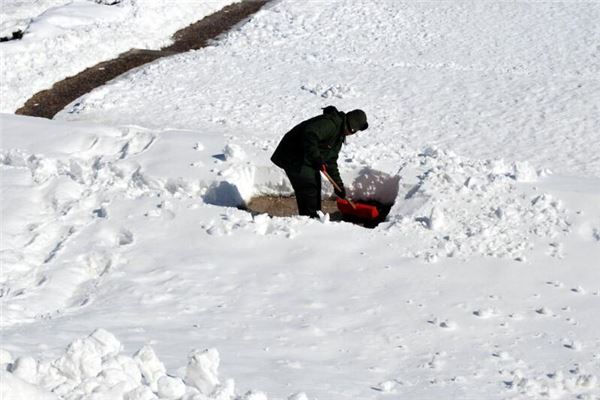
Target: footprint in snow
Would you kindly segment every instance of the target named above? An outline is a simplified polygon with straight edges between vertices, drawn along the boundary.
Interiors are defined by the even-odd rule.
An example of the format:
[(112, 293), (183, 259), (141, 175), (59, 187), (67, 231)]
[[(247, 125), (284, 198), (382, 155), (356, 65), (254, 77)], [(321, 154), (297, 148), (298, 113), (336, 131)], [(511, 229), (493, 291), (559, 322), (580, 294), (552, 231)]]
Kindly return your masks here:
[(580, 325), (579, 324), (579, 323), (576, 319), (569, 317), (568, 317), (564, 320), (568, 323), (574, 326)]
[(498, 352), (491, 353), (493, 357), (502, 360), (507, 360), (511, 359), (511, 357), (509, 353), (505, 351), (498, 351)]
[(201, 150), (202, 152), (205, 148), (205, 147), (201, 142), (197, 142), (194, 146), (193, 149), (200, 152)]
[(564, 283), (563, 283), (559, 281), (556, 280), (552, 281), (547, 281), (546, 284), (552, 286), (556, 288), (560, 288), (564, 287)]
[(477, 316), (479, 318), (485, 319), (495, 317), (499, 315), (499, 311), (497, 309), (491, 308), (481, 308), (483, 309), (478, 309), (474, 311), (473, 310), (473, 315)]
[(396, 380), (389, 380), (378, 383), (377, 385), (371, 386), (371, 389), (384, 393), (394, 393), (396, 386), (401, 383), (400, 382)]
[(583, 345), (578, 341), (566, 338), (562, 340), (562, 343), (563, 347), (576, 351), (581, 351), (583, 347)]
[(541, 306), (543, 307), (538, 308), (535, 310), (536, 314), (543, 316), (551, 316), (556, 317), (552, 310), (545, 306)]
[(422, 368), (438, 370), (442, 368), (444, 366), (445, 362), (442, 358), (447, 354), (444, 352), (436, 352), (429, 361), (425, 363), (420, 366)]
[(564, 258), (563, 250), (564, 248), (563, 244), (558, 242), (552, 242), (548, 245), (550, 246), (546, 254), (552, 257), (558, 258), (560, 259)]
[(427, 321), (429, 323), (445, 330), (455, 330), (457, 327), (457, 323), (448, 319), (442, 320), (436, 317)]
[(123, 246), (131, 244), (134, 240), (134, 236), (133, 235), (130, 231), (126, 229), (122, 229), (117, 236), (117, 242), (119, 246)]
[(586, 294), (586, 290), (582, 287), (581, 286), (577, 286), (577, 287), (571, 289), (571, 292), (579, 294)]

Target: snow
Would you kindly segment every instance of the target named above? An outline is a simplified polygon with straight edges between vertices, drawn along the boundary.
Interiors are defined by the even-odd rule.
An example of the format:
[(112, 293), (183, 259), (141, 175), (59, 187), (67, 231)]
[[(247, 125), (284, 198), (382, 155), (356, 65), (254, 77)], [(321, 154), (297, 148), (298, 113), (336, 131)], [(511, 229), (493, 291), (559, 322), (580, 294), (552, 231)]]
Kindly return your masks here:
[[(53, 121), (1, 114), (2, 139), (0, 147), (2, 231), (0, 288), (2, 397), (10, 399), (261, 399), (370, 398), (599, 399), (600, 331), (596, 316), (600, 301), (600, 167), (598, 133), (598, 3), (381, 2), (377, 8), (339, 0), (312, 5), (293, 1), (275, 2), (209, 48), (158, 61), (127, 74), (77, 100)], [(340, 158), (340, 171), (351, 198), (394, 203), (386, 220), (373, 230), (322, 218), (253, 216), (237, 208), (258, 194), (290, 195), (293, 191), (283, 172), (268, 160), (280, 138), (292, 125), (330, 103), (343, 110), (364, 108), (371, 128), (348, 138)], [(33, 72), (31, 51), (23, 41), (9, 44), (23, 50), (23, 74)], [(134, 3), (109, 6), (92, 3), (84, 7), (106, 7), (112, 17)], [(104, 16), (83, 12), (68, 24)], [(26, 84), (13, 93), (26, 98)], [(324, 184), (323, 195), (331, 195), (332, 187)], [(134, 20), (123, 25), (134, 30)]]
[[(372, 122), (369, 130), (354, 137), (343, 156), (375, 168), (388, 157), (395, 161), (394, 150), (424, 148), (431, 145), (483, 159), (496, 158), (528, 162), (538, 168), (571, 175), (599, 176), (600, 172), (599, 138), (591, 133), (600, 125), (599, 2), (415, 2), (381, 1), (376, 8), (342, 0), (319, 3), (319, 7), (309, 7), (301, 2), (281, 1), (261, 10), (248, 22), (205, 50), (163, 60), (125, 76), (75, 101), (57, 117), (61, 119), (192, 129), (208, 120), (226, 126), (233, 131), (253, 132), (259, 138), (275, 140), (300, 120), (313, 116), (319, 108), (333, 103), (341, 110), (364, 109)], [(371, 153), (358, 157), (356, 149), (373, 145)]]
[(111, 59), (133, 48), (156, 49), (169, 44), (173, 33), (235, 1), (231, 0), (213, 0), (206, 2), (175, 0), (167, 2), (152, 0), (95, 1), (91, 0), (26, 0), (3, 0), (0, 16), (0, 37), (9, 37), (17, 30), (24, 31), (22, 40), (0, 43), (0, 80), (2, 84), (0, 94), (0, 112), (13, 112), (39, 91), (50, 88), (54, 83), (77, 73), (102, 61)]
[(41, 0), (33, 1), (11, 0), (3, 0), (0, 12), (0, 37), (11, 37), (13, 32), (19, 31), (25, 31), (29, 25), (33, 17), (37, 16), (50, 9), (62, 6), (70, 2), (70, 0)]
[[(72, 342), (60, 358), (40, 362), (30, 357), (19, 358), (8, 366), (8, 371), (2, 371), (2, 399), (49, 399), (66, 398), (75, 400), (82, 399), (104, 399), (149, 400), (154, 399), (177, 400), (211, 399), (222, 400), (241, 398), (235, 395), (234, 380), (228, 379), (222, 386), (218, 380), (219, 355), (216, 350), (195, 350), (191, 353), (186, 376), (187, 386), (182, 378), (168, 375), (164, 367), (150, 346), (146, 345), (131, 357), (121, 354), (120, 342), (109, 332), (99, 329), (88, 336)], [(195, 380), (189, 376), (196, 376)]]

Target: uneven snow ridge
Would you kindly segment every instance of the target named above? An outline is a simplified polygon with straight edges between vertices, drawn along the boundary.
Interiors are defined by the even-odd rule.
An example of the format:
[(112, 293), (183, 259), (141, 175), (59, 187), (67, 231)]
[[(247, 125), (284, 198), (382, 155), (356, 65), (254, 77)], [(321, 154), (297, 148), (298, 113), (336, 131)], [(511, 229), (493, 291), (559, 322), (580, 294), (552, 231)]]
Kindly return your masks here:
[(157, 356), (151, 346), (146, 345), (130, 356), (122, 355), (122, 346), (115, 336), (103, 329), (98, 329), (87, 337), (75, 340), (67, 348), (63, 355), (53, 360), (39, 361), (31, 357), (19, 357), (13, 360), (11, 354), (3, 350), (0, 362), (2, 382), (0, 389), (0, 398), (7, 400), (44, 400), (48, 399), (79, 400), (121, 400), (267, 400), (265, 393), (255, 391), (251, 391), (242, 396), (236, 394), (234, 381), (230, 378), (221, 383), (218, 372), (220, 359), (217, 349), (193, 350), (189, 355), (187, 366), (179, 371), (181, 376), (168, 374), (164, 365)]
[(507, 163), (502, 160), (468, 160), (451, 152), (428, 148), (420, 154), (402, 158), (404, 165), (399, 169), (398, 176), (410, 179), (418, 172), (416, 185), (404, 185), (395, 201), (387, 222), (380, 228), (394, 234), (403, 234), (408, 237), (417, 235), (421, 238), (413, 254), (432, 261), (440, 257), (465, 257), (475, 255), (483, 255), (524, 260), (526, 252), (534, 247), (532, 237), (554, 238), (570, 231), (567, 211), (560, 200), (544, 193), (537, 192), (535, 186), (527, 188), (521, 182), (535, 182), (538, 178), (538, 173), (526, 163)]

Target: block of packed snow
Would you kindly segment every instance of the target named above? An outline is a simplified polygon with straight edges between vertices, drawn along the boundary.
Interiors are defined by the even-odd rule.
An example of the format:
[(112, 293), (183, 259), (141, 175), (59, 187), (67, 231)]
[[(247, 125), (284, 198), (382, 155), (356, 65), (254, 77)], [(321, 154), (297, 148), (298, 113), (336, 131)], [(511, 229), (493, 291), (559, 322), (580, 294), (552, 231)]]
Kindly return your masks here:
[(163, 363), (158, 358), (154, 351), (150, 346), (146, 345), (134, 354), (134, 359), (137, 363), (145, 381), (151, 389), (155, 392), (157, 391), (158, 381), (161, 377), (166, 375), (166, 369)]
[(259, 391), (248, 391), (242, 398), (242, 400), (268, 400), (268, 399), (267, 395), (263, 392)]
[(185, 394), (186, 388), (185, 384), (180, 378), (172, 377), (166, 375), (159, 378), (157, 385), (157, 394), (162, 398), (169, 400), (175, 400), (181, 398)]
[(117, 355), (119, 356), (109, 358), (103, 362), (102, 368), (103, 370), (112, 369), (118, 370), (122, 372), (130, 381), (140, 384), (142, 380), (142, 375), (139, 367), (137, 362), (130, 357), (122, 355)]
[(121, 348), (120, 342), (110, 333), (102, 329), (98, 329), (89, 336), (85, 338), (75, 340), (69, 345), (65, 354), (54, 362), (53, 365), (58, 371), (68, 379), (78, 381), (97, 376), (102, 370), (102, 366), (103, 358), (109, 356), (118, 354)]
[(145, 386), (141, 386), (134, 389), (124, 395), (123, 400), (157, 400), (158, 398), (152, 391), (149, 387)]
[(233, 400), (238, 398), (235, 393), (235, 383), (233, 379), (227, 379), (224, 384), (217, 386), (211, 394), (211, 399), (218, 400)]
[(515, 162), (513, 165), (513, 175), (515, 180), (519, 182), (533, 182), (538, 179), (538, 175), (537, 171), (526, 162)]
[(203, 394), (210, 394), (219, 383), (218, 374), (218, 370), (220, 363), (220, 357), (218, 351), (215, 349), (202, 350), (194, 350), (190, 353), (188, 365), (186, 370), (185, 383), (196, 388)]
[(0, 370), (0, 399), (5, 400), (58, 400), (57, 396), (49, 392), (46, 392), (39, 388), (21, 379), (8, 371)]
[(13, 375), (29, 383), (34, 384), (38, 384), (38, 364), (36, 360), (31, 357), (19, 357), (14, 362), (11, 367), (11, 371)]
[(13, 362), (13, 358), (10, 352), (9, 351), (2, 348), (0, 348), (0, 366), (12, 363)]
[(442, 211), (439, 207), (433, 207), (431, 211), (430, 215), (428, 219), (428, 227), (432, 230), (436, 231), (442, 229), (446, 224), (446, 219), (443, 212)]
[(121, 344), (113, 334), (103, 329), (96, 329), (89, 337), (97, 342), (97, 347), (102, 357), (109, 356), (116, 356), (121, 350)]
[(241, 146), (234, 144), (227, 144), (224, 149), (223, 153), (225, 160), (229, 161), (234, 160), (243, 160), (246, 158), (246, 154), (244, 150), (243, 150)]
[(65, 354), (54, 362), (54, 366), (59, 370), (62, 375), (71, 380), (80, 381), (86, 378), (95, 377), (101, 372), (102, 356), (95, 343), (88, 338), (82, 339), (78, 339), (74, 341), (69, 345)]
[(299, 392), (293, 394), (288, 397), (288, 400), (309, 400), (307, 395), (303, 392)]

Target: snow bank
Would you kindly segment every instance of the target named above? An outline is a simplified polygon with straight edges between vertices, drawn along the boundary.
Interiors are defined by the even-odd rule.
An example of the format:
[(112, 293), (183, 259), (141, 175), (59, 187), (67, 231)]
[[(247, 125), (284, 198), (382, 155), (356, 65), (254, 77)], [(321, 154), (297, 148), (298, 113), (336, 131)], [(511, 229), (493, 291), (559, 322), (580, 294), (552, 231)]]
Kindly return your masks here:
[(405, 156), (398, 173), (402, 186), (385, 223), (380, 229), (399, 235), (419, 235), (419, 245), (413, 248), (413, 255), (432, 261), (440, 257), (463, 257), (475, 254), (524, 260), (526, 252), (533, 248), (535, 237), (553, 238), (571, 231), (568, 212), (560, 200), (537, 190), (531, 181), (538, 180), (539, 173), (525, 162), (508, 163), (502, 160), (473, 160), (436, 148), (426, 148), (422, 153)]
[[(229, 135), (227, 130), (208, 125), (200, 132), (188, 131), (154, 130), (138, 127), (109, 128), (95, 125), (72, 125), (26, 118), (2, 116), (5, 129), (0, 157), (0, 165), (6, 172), (4, 186), (16, 188), (7, 192), (10, 208), (4, 226), (8, 243), (16, 247), (29, 242), (29, 251), (3, 254), (9, 269), (25, 271), (53, 260), (56, 250), (75, 238), (91, 223), (107, 222), (105, 205), (116, 195), (132, 198), (147, 198), (149, 194), (169, 198), (201, 198), (204, 204), (231, 207), (242, 206), (257, 194), (288, 195), (294, 193), (284, 172), (268, 161), (274, 145), (251, 137), (241, 138)], [(467, 257), (473, 254), (524, 260), (527, 252), (532, 249), (535, 237), (553, 238), (569, 231), (568, 212), (560, 200), (537, 190), (535, 182), (541, 174), (526, 163), (469, 159), (444, 150), (430, 147), (418, 152), (403, 150), (395, 159), (379, 166), (354, 168), (357, 163), (341, 163), (340, 170), (350, 196), (358, 200), (375, 200), (385, 204), (394, 204), (385, 222), (377, 230), (402, 237), (417, 237), (402, 255), (432, 260), (442, 257)], [(93, 260), (92, 274), (72, 271), (62, 280), (75, 286), (102, 273), (107, 265), (116, 266), (104, 254), (113, 247), (130, 244), (134, 239), (127, 228), (112, 225), (109, 229), (97, 231)], [(258, 228), (258, 220), (233, 216), (233, 220), (205, 221), (200, 225), (214, 234), (248, 229), (258, 232), (277, 232), (293, 236), (290, 221), (274, 219)], [(327, 182), (323, 184), (323, 195), (331, 195), (333, 190)], [(62, 226), (51, 225), (51, 221), (59, 216), (66, 223)], [(45, 209), (44, 223), (34, 215)], [(35, 133), (41, 129), (47, 132), (41, 138)], [(160, 212), (170, 212), (165, 204)]]
[[(175, 400), (245, 400), (258, 399), (257, 392), (249, 392), (243, 396), (236, 394), (234, 381), (230, 378), (220, 383), (218, 370), (220, 361), (217, 349), (191, 350), (184, 376), (170, 375), (151, 347), (147, 345), (143, 347), (131, 357), (123, 354), (120, 342), (108, 331), (99, 328), (87, 337), (73, 341), (62, 356), (53, 360), (37, 360), (30, 357), (19, 357), (14, 362), (2, 363), (0, 397), (5, 400), (59, 400), (150, 400), (154, 399)], [(261, 399), (268, 399), (263, 393)]]
[(179, 0), (166, 2), (150, 0), (97, 1), (91, 0), (77, 0), (73, 1), (49, 0), (30, 2), (9, 0), (3, 1), (0, 16), (0, 37), (9, 36), (16, 30), (24, 31), (23, 39), (0, 43), (0, 79), (2, 83), (0, 91), (0, 112), (13, 112), (35, 93), (50, 87), (56, 82), (100, 62), (114, 58), (119, 54), (133, 48), (156, 49), (168, 44), (174, 32), (220, 9), (237, 0), (218, 0), (206, 2)]

